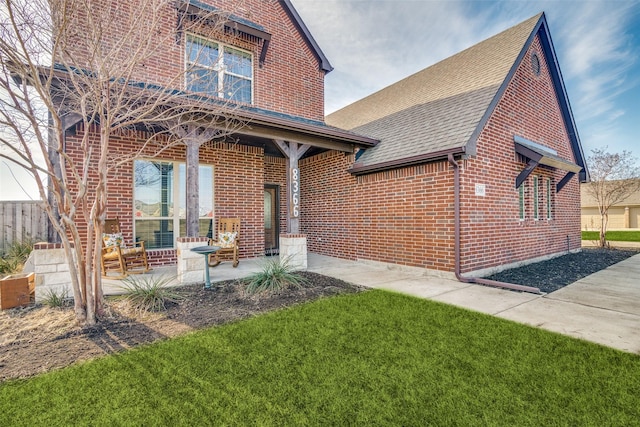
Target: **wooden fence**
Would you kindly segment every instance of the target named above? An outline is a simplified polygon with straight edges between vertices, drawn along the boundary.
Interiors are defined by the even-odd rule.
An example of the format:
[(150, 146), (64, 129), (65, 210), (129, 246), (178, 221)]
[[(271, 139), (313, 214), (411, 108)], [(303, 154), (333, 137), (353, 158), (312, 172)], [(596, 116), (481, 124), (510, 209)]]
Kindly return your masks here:
[(0, 253), (2, 253), (14, 242), (20, 242), (29, 239), (33, 240), (34, 242), (47, 240), (48, 230), (48, 219), (46, 214), (37, 201), (0, 201)]

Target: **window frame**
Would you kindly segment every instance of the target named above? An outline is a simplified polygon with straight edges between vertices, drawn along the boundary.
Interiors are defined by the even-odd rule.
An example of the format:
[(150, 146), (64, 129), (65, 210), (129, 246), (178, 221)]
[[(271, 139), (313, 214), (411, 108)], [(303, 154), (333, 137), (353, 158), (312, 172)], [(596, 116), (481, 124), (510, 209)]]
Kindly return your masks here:
[(539, 220), (540, 218), (539, 205), (539, 177), (534, 175), (533, 180), (533, 214), (534, 220)]
[[(132, 190), (133, 195), (132, 200), (133, 235), (135, 240), (137, 240), (137, 221), (169, 221), (172, 226), (173, 239), (172, 246), (168, 246), (152, 247), (156, 245), (146, 245), (147, 249), (154, 250), (163, 250), (176, 248), (177, 238), (182, 237), (181, 232), (181, 222), (186, 220), (186, 205), (184, 217), (180, 215), (182, 201), (186, 198), (186, 161), (176, 160), (145, 158), (141, 158), (133, 161), (133, 176)], [(171, 199), (172, 215), (166, 216), (136, 216), (136, 187), (135, 178), (136, 162), (148, 162), (172, 165)], [(210, 222), (208, 231), (213, 229), (215, 214), (215, 165), (207, 163), (200, 163), (198, 168), (210, 168), (211, 174), (211, 216), (199, 216), (199, 221), (206, 220)], [(181, 180), (180, 167), (184, 166), (185, 177)], [(184, 198), (180, 192), (184, 190)], [(202, 228), (199, 234), (203, 234)], [(161, 188), (161, 192), (165, 189)]]
[(519, 213), (519, 220), (523, 222), (526, 218), (525, 187), (525, 183), (522, 183), (518, 189), (518, 193)]
[(546, 219), (549, 220), (553, 219), (552, 212), (552, 193), (551, 178), (547, 177), (546, 180), (546, 209), (547, 207)]
[[(189, 87), (189, 79), (190, 71), (192, 67), (211, 70), (211, 72), (217, 73), (217, 90), (215, 93), (192, 91), (197, 93), (203, 93), (223, 99), (241, 103), (254, 105), (254, 55), (251, 51), (234, 46), (230, 44), (224, 43), (190, 32), (185, 35), (184, 53), (185, 85), (186, 90), (193, 91)], [(212, 66), (190, 61), (188, 47), (189, 43), (196, 43), (201, 46), (215, 46), (218, 50), (218, 58), (216, 64)], [(228, 67), (225, 64), (225, 54), (228, 50), (235, 51), (245, 54), (249, 57), (251, 64), (250, 68), (251, 72), (250, 77), (228, 71)], [(242, 79), (249, 82), (250, 93), (250, 97), (249, 101), (239, 100), (234, 99), (233, 96), (226, 97), (225, 88), (225, 76)]]

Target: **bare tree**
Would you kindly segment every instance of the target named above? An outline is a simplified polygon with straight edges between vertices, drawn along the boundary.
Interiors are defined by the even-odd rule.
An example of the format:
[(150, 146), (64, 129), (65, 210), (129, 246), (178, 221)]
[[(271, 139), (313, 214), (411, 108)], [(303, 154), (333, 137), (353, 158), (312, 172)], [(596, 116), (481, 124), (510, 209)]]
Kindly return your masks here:
[[(198, 78), (206, 82), (210, 77), (201, 69), (191, 73), (181, 62), (165, 64), (167, 50), (176, 49), (184, 53), (184, 43), (179, 44), (186, 31), (213, 33), (221, 37), (233, 37), (225, 29), (226, 16), (212, 9), (194, 19), (193, 14), (177, 12), (175, 0), (141, 0), (134, 2), (86, 0), (7, 0), (0, 8), (0, 157), (28, 170), (36, 180), (43, 205), (64, 248), (70, 268), (76, 315), (80, 322), (93, 325), (101, 314), (103, 297), (100, 271), (102, 234), (108, 200), (107, 185), (112, 171), (142, 154), (151, 158), (174, 144), (185, 144), (196, 164), (188, 164), (188, 179), (197, 186), (197, 152), (200, 145), (213, 139), (222, 138), (242, 125), (233, 115), (234, 106), (222, 100), (190, 95), (184, 92), (186, 78)], [(148, 138), (131, 153), (124, 155), (113, 149), (113, 136), (132, 129), (143, 130)], [(65, 134), (74, 129), (79, 142), (70, 153)], [(210, 53), (199, 51), (188, 53), (196, 56)], [(187, 217), (187, 222), (197, 224), (197, 219)]]
[(621, 153), (608, 153), (606, 147), (602, 149), (594, 149), (588, 160), (591, 182), (582, 188), (597, 202), (600, 218), (600, 225), (599, 244), (602, 248), (607, 246), (606, 235), (608, 224), (608, 214), (611, 207), (622, 202), (635, 192), (640, 191), (640, 169), (637, 165), (637, 159), (629, 152), (625, 150)]

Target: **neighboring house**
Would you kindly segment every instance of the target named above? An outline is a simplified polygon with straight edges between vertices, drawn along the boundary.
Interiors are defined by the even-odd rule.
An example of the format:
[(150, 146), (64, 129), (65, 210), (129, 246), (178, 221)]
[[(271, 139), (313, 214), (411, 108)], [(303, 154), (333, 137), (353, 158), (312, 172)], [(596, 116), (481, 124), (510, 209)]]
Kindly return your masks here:
[[(640, 229), (640, 192), (636, 192), (622, 202), (611, 207), (608, 212), (608, 224), (607, 229), (611, 230), (624, 229)], [(600, 215), (597, 202), (593, 196), (586, 190), (586, 186), (592, 185), (589, 183), (581, 184), (581, 224), (582, 230), (589, 231), (600, 230)]]
[[(241, 258), (254, 257), (278, 250), (279, 234), (306, 235), (308, 251), (342, 258), (372, 260), (443, 271), (470, 273), (580, 248), (580, 207), (579, 182), (588, 179), (581, 147), (544, 15), (539, 15), (326, 117), (323, 117), (324, 77), (333, 68), (288, 0), (247, 0), (242, 10), (229, 18), (230, 26), (241, 35), (238, 45), (200, 34), (186, 34), (175, 28), (177, 46), (168, 46), (166, 59), (148, 64), (147, 76), (161, 75), (164, 67), (190, 67), (187, 52), (193, 45), (216, 46), (245, 64), (237, 101), (245, 106), (236, 113), (249, 123), (226, 141), (208, 142), (199, 148), (200, 191), (199, 236), (206, 236), (220, 217), (239, 217), (242, 222)], [(107, 217), (119, 217), (125, 237), (146, 240), (152, 265), (175, 263), (177, 238), (185, 235), (183, 201), (187, 149), (177, 145), (156, 158), (133, 161), (112, 171)], [(233, 0), (184, 1), (167, 11), (166, 22), (173, 23), (178, 13), (195, 15), (212, 7), (232, 9)], [(133, 130), (114, 137), (113, 147), (124, 155), (148, 136), (143, 130)], [(70, 156), (79, 141), (71, 125), (66, 138)]]

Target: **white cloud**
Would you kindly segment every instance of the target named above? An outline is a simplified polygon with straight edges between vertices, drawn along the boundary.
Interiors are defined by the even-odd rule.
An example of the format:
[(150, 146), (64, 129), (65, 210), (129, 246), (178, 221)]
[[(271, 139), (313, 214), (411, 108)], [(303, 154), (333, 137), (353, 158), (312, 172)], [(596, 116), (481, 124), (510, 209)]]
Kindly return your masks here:
[(468, 4), (460, 2), (414, 1), (383, 1), (295, 0), (294, 5), (334, 67), (334, 71), (327, 76), (326, 83), (328, 112), (348, 104), (445, 58), (479, 41), (478, 34), (489, 36), (492, 30), (487, 24), (487, 12), (476, 13), (472, 17), (472, 11)]
[(516, 24), (542, 11), (546, 13), (552, 38), (585, 151), (604, 145), (614, 148), (631, 149), (636, 141), (627, 131), (633, 128), (627, 122), (640, 120), (639, 110), (619, 101), (633, 90), (640, 96), (640, 79), (637, 72), (640, 49), (632, 34), (640, 24), (640, 2), (633, 0), (594, 0), (582, 1), (560, 0), (527, 1), (337, 0), (291, 0), (335, 68), (326, 78), (326, 109), (328, 113), (363, 97)]

